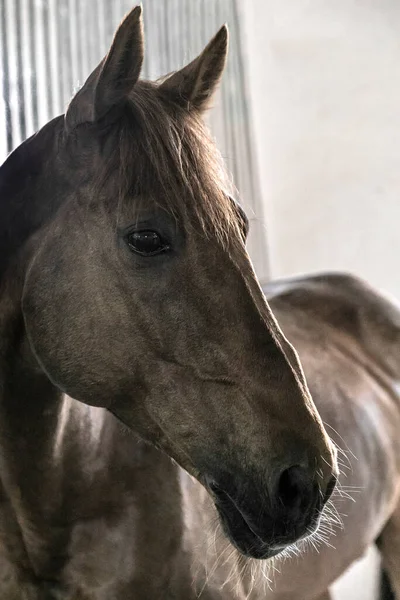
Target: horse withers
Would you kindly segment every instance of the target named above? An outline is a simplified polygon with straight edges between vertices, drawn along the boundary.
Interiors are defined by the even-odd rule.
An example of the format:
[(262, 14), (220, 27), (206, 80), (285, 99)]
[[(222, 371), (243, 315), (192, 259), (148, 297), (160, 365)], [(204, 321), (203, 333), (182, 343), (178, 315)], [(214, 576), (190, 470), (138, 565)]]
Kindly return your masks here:
[[(195, 508), (184, 505), (188, 486), (196, 485), (199, 506), (202, 489), (215, 505), (226, 536), (245, 557), (268, 558), (316, 529), (324, 505), (332, 493), (337, 473), (335, 452), (312, 401), (296, 352), (283, 335), (261, 291), (245, 249), (246, 221), (232, 201), (219, 157), (200, 120), (224, 69), (228, 37), (224, 26), (196, 60), (157, 84), (139, 80), (143, 57), (141, 8), (135, 8), (121, 23), (108, 54), (72, 100), (65, 115), (56, 118), (14, 151), (0, 169), (0, 482), (1, 596), (5, 598), (142, 599), (191, 599), (197, 595), (190, 568), (199, 540), (189, 536)], [(221, 598), (223, 593), (207, 585), (203, 571), (204, 597)], [(203, 485), (198, 487), (180, 467)]]

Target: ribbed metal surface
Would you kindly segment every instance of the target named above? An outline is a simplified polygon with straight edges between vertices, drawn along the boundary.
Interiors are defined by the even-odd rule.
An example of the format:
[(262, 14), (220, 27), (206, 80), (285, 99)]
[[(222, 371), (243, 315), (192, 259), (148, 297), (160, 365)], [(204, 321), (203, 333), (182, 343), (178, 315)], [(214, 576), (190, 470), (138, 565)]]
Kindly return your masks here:
[[(73, 93), (83, 82), (105, 53), (118, 23), (126, 12), (132, 8), (133, 0), (0, 0), (1, 13), (0, 20), (0, 161), (15, 147), (52, 117), (63, 112)], [(241, 45), (240, 28), (236, 0), (143, 0), (146, 40), (146, 56), (143, 76), (155, 78), (183, 65), (197, 55), (224, 22), (229, 23), (231, 44), (227, 69), (214, 109), (209, 114), (210, 125), (240, 194), (250, 212), (250, 218), (257, 216), (259, 199), (257, 178), (255, 174)]]

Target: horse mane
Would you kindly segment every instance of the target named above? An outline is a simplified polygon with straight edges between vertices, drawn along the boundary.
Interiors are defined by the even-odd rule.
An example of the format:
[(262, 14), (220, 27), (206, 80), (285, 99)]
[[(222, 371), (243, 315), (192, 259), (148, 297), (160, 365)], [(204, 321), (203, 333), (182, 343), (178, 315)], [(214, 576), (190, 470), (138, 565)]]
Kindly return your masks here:
[(51, 194), (46, 194), (45, 186), (40, 190), (36, 190), (39, 177), (44, 171), (50, 158), (56, 153), (58, 136), (63, 126), (63, 116), (58, 116), (49, 122), (41, 129), (27, 139), (10, 154), (0, 168), (0, 281), (12, 257), (30, 236), (44, 222), (59, 208), (60, 198)]

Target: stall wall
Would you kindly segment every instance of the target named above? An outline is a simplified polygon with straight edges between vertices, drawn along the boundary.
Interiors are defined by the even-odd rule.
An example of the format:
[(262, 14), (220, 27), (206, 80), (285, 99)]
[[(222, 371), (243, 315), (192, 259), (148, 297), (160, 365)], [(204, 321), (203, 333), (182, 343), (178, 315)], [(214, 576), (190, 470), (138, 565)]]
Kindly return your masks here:
[(400, 167), (400, 6), (397, 0), (251, 0), (242, 5), (245, 24), (249, 79), (267, 230), (269, 239), (271, 273), (274, 277), (328, 269), (344, 269), (358, 274), (400, 297)]

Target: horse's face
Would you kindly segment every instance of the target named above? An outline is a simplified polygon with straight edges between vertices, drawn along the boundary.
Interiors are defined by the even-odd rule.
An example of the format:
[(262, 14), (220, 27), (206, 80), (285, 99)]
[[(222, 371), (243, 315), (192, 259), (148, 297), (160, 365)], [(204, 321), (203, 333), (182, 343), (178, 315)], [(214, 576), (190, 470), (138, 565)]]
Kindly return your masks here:
[(78, 400), (110, 409), (126, 425), (165, 451), (205, 485), (213, 497), (227, 534), (241, 551), (257, 558), (270, 556), (315, 528), (322, 505), (332, 490), (335, 461), (330, 444), (311, 399), (296, 354), (279, 329), (256, 280), (244, 244), (246, 220), (225, 191), (214, 150), (197, 118), (221, 75), (225, 59), (227, 36), (224, 28), (195, 61), (159, 86), (137, 82), (142, 59), (141, 18), (137, 8), (121, 25), (108, 56), (71, 103), (58, 144), (58, 154), (47, 166), (46, 176), (52, 180), (53, 193), (66, 196), (62, 206), (37, 245), (25, 285), (23, 307), (28, 337), (39, 363), (56, 386)]

